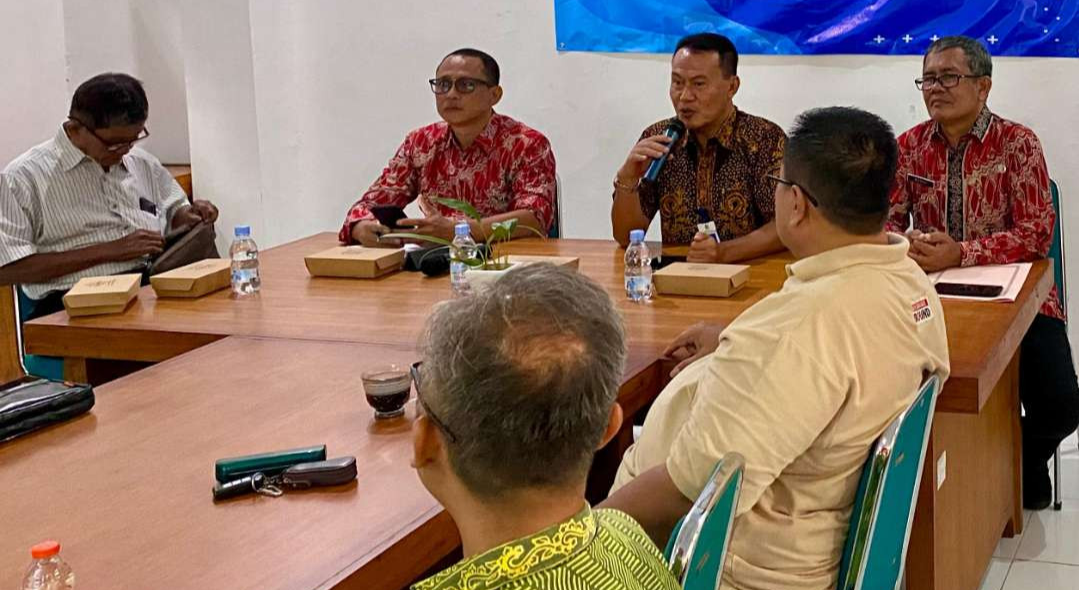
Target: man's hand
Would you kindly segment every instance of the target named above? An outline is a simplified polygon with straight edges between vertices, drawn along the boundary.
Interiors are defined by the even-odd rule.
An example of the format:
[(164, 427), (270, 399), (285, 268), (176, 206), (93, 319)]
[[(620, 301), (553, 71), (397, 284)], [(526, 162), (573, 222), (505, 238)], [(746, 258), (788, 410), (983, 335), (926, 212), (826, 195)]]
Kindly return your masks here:
[(911, 240), (909, 255), (925, 272), (935, 272), (954, 267), (960, 266), (962, 255), (960, 245), (947, 234), (942, 232), (934, 232), (922, 235)]
[(191, 205), (179, 209), (174, 215), (171, 224), (173, 228), (185, 227), (194, 225), (200, 221), (208, 224), (212, 224), (217, 220), (219, 213), (217, 208), (210, 201), (204, 200), (195, 200)]
[(354, 241), (366, 247), (401, 247), (401, 240), (394, 238), (381, 238), (382, 234), (391, 233), (390, 229), (375, 220), (361, 220), (353, 225), (351, 232), (351, 236)]
[(722, 326), (700, 322), (693, 325), (681, 333), (664, 351), (663, 356), (680, 362), (672, 371), (670, 376), (674, 377), (686, 367), (698, 359), (714, 352), (718, 347), (720, 333), (722, 332)]
[(687, 262), (702, 263), (718, 263), (725, 262), (723, 244), (718, 242), (710, 235), (699, 232), (694, 236), (687, 255)]
[(135, 259), (148, 255), (152, 256), (162, 253), (165, 243), (164, 238), (158, 233), (146, 230), (138, 230), (120, 239), (106, 244), (106, 257), (111, 261), (126, 261)]
[(430, 210), (425, 218), (407, 218), (398, 222), (399, 225), (410, 225), (415, 227), (406, 231), (408, 232), (451, 240), (454, 238), (454, 230), (455, 226), (458, 222), (451, 218), (446, 217), (434, 210)]
[(617, 174), (619, 182), (628, 185), (635, 184), (642, 178), (651, 162), (669, 152), (672, 140), (665, 135), (661, 134), (642, 139), (633, 147), (625, 162)]

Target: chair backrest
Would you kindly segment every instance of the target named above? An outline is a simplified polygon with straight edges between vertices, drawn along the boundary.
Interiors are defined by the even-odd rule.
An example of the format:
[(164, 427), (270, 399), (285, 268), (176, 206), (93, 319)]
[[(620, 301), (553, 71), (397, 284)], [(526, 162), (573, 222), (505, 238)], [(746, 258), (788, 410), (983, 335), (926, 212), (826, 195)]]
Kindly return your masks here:
[(735, 513), (741, 489), (744, 467), (744, 458), (736, 453), (728, 453), (717, 464), (707, 484), (687, 514), (677, 524), (667, 545), (666, 556), (672, 573), (684, 590), (715, 590), (719, 588), (733, 527)]
[(8, 383), (24, 376), (20, 343), (20, 333), (21, 333), (14, 287), (0, 284), (0, 339), (0, 384)]
[(1054, 261), (1054, 276), (1060, 299), (1061, 305), (1067, 310), (1067, 297), (1065, 277), (1065, 257), (1062, 233), (1062, 210), (1058, 185), (1051, 179), (1050, 184), (1052, 203), (1055, 213), (1055, 223), (1053, 229), (1053, 235), (1050, 250), (1048, 255)]
[(555, 217), (553, 221), (548, 233), (548, 238), (557, 239), (562, 237), (563, 227), (562, 191), (561, 180), (557, 173), (555, 175), (556, 200)]
[(911, 406), (892, 422), (874, 445), (861, 477), (852, 512), (850, 525), (841, 563), (837, 587), (841, 590), (894, 589), (899, 585), (907, 551), (911, 526), (935, 405), (941, 386), (939, 375), (932, 375), (925, 381)]

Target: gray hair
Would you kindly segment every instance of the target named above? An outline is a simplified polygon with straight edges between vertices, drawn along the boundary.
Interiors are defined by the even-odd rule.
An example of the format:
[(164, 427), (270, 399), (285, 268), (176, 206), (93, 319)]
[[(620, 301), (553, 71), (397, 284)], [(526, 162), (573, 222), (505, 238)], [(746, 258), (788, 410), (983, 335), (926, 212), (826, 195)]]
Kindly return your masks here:
[(930, 45), (925, 55), (927, 58), (929, 54), (955, 48), (962, 49), (967, 59), (972, 75), (991, 77), (993, 68), (991, 55), (982, 43), (970, 37), (964, 36), (948, 36), (939, 39)]
[(560, 488), (584, 483), (594, 454), (604, 432), (622, 379), (626, 350), (623, 322), (606, 292), (591, 280), (571, 270), (547, 264), (531, 264), (509, 272), (482, 291), (438, 305), (427, 321), (422, 344), (421, 394), (426, 405), (452, 436), (443, 436), (452, 470), (473, 493), (486, 498), (517, 490)]

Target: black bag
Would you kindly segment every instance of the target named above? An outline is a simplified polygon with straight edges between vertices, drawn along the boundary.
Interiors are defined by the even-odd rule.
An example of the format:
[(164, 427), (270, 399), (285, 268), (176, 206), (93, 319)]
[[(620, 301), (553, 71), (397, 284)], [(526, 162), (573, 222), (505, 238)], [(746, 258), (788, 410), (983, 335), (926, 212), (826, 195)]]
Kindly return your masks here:
[(92, 386), (28, 376), (0, 386), (0, 443), (46, 426), (72, 418), (90, 410), (96, 402)]
[(220, 257), (215, 245), (216, 235), (213, 225), (202, 222), (198, 222), (192, 226), (174, 230), (165, 237), (166, 243), (164, 251), (152, 261), (147, 274), (152, 276), (210, 258), (216, 259)]

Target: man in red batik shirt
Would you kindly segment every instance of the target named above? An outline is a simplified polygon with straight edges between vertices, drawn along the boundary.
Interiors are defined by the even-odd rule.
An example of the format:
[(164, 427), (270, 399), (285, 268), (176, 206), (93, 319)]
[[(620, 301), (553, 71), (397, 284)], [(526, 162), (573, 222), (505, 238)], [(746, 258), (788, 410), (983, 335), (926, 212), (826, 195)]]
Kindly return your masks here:
[[(1012, 263), (1046, 258), (1051, 244), (1055, 216), (1050, 195), (1050, 181), (1039, 140), (1030, 129), (994, 114), (985, 106), (992, 84), (991, 55), (978, 41), (965, 37), (945, 37), (933, 43), (924, 57), (922, 77), (916, 81), (932, 119), (909, 130), (899, 138), (900, 158), (892, 194), (888, 229), (904, 232), (913, 218), (910, 255), (927, 273), (954, 267)], [(1020, 396), (1023, 407), (1023, 499), (1026, 509), (1042, 510), (1051, 503), (1051, 485), (1047, 464), (1061, 441), (1079, 425), (1079, 391), (1058, 291), (1055, 287), (1025, 336), (1020, 349)]]
[[(404, 206), (418, 198), (425, 217), (399, 221), (398, 225), (415, 226), (409, 232), (453, 239), (455, 224), (462, 220), (459, 213), (430, 201), (429, 197), (452, 198), (470, 202), (483, 217), (482, 226), (469, 219), (473, 236), (480, 240), (489, 231), (492, 223), (516, 218), (520, 226), (527, 226), (547, 234), (555, 217), (556, 199), (555, 160), (548, 140), (538, 131), (492, 110), (502, 97), (499, 66), (490, 55), (474, 49), (460, 49), (446, 56), (436, 70), (436, 76), (430, 83), (442, 121), (410, 132), (380, 176), (348, 213), (339, 235), (340, 241), (368, 246), (400, 246), (399, 240), (380, 237), (392, 230), (376, 221), (370, 208), (380, 205)], [(518, 227), (516, 236), (533, 235), (526, 228)]]

